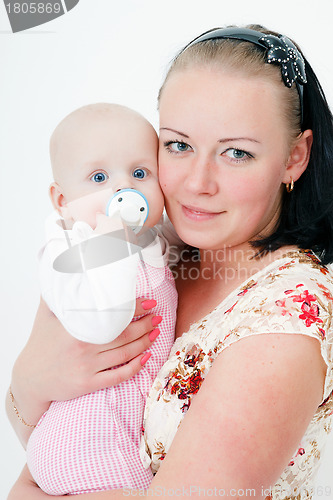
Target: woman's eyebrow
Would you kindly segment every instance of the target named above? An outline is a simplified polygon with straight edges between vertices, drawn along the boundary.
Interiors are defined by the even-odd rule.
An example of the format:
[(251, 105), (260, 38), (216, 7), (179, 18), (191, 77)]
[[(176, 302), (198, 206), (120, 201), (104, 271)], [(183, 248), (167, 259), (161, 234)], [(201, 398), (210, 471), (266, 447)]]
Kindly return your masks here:
[(188, 139), (190, 137), (184, 133), (181, 132), (171, 128), (166, 127), (162, 127), (161, 126), (160, 131), (163, 130), (167, 130), (172, 132), (176, 132), (175, 133), (180, 135)]
[(261, 143), (257, 140), (252, 138), (246, 137), (229, 137), (231, 138), (226, 138), (218, 140), (219, 143), (223, 143), (235, 141), (240, 141), (240, 140), (253, 142), (257, 143)]

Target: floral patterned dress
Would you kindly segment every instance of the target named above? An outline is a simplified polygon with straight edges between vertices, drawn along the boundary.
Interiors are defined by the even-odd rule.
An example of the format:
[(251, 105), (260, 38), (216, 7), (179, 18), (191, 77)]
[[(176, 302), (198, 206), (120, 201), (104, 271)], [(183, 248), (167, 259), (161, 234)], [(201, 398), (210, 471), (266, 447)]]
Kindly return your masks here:
[(321, 455), (332, 426), (333, 402), (333, 351), (332, 344), (333, 334), (332, 315), (333, 293), (333, 272), (321, 264), (312, 252), (300, 250), (287, 253), (253, 276), (225, 299), (211, 312), (200, 321), (191, 325), (189, 330), (176, 340), (169, 357), (156, 378), (146, 404), (144, 419), (144, 433), (141, 445), (141, 459), (156, 472), (169, 449), (178, 427), (190, 406), (192, 399), (198, 391), (214, 360), (224, 349), (242, 338), (263, 333), (288, 333), (308, 335), (320, 341), (322, 355), (327, 367), (323, 398), (302, 439), (276, 484), (272, 487), (270, 496), (273, 500), (292, 499), (302, 500), (312, 498), (314, 477), (319, 467)]

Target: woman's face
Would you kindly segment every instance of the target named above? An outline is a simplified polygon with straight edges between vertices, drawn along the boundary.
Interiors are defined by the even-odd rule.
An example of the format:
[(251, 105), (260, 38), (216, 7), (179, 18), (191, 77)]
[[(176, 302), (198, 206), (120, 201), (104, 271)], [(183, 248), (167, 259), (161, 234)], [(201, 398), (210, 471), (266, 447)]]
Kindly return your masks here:
[(243, 245), (260, 235), (268, 235), (273, 229), (279, 215), (283, 183), (291, 182), (287, 167), (290, 148), (287, 127), (281, 108), (282, 104), (278, 86), (269, 80), (205, 67), (179, 71), (171, 75), (163, 90), (160, 102), (160, 128), (159, 171), (160, 181), (166, 200), (167, 212), (179, 236), (187, 243), (201, 249), (218, 249)]

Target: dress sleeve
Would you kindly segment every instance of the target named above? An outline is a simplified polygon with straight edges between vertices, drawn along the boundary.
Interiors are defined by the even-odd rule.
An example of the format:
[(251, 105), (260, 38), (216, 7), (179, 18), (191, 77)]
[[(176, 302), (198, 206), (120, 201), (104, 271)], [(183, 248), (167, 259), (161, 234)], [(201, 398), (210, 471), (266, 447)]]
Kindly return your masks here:
[(298, 272), (282, 269), (280, 273), (271, 273), (258, 283), (251, 282), (239, 292), (231, 308), (224, 313), (225, 319), (229, 325), (226, 341), (228, 344), (250, 335), (273, 333), (300, 334), (311, 336), (320, 342), (322, 356), (327, 366), (324, 394), (324, 399), (328, 397), (333, 388), (333, 351), (332, 347), (333, 339), (332, 316), (333, 288), (332, 277), (322, 274), (319, 270), (311, 269), (302, 269)]

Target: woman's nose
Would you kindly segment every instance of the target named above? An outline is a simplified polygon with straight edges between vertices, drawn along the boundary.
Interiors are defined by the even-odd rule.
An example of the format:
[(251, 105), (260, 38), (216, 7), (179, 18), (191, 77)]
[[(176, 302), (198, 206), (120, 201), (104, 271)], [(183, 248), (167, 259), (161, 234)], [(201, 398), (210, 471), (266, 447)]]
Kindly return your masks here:
[(216, 169), (213, 161), (208, 158), (194, 158), (186, 173), (186, 178), (184, 184), (185, 189), (192, 192), (194, 194), (206, 194), (213, 195), (217, 192), (218, 186), (218, 182)]

